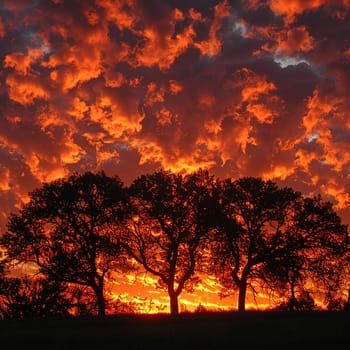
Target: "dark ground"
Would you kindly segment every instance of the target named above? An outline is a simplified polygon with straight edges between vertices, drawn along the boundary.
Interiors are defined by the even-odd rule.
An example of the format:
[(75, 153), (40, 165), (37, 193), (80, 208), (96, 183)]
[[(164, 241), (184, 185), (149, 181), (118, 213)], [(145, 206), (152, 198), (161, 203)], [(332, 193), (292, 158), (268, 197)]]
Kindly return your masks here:
[(91, 318), (56, 319), (40, 320), (10, 321), (0, 321), (0, 349), (95, 349), (99, 350), (106, 349), (195, 349), (272, 349), (306, 349), (310, 350), (319, 348), (326, 349), (350, 349), (350, 312), (297, 312), (293, 313), (275, 312), (251, 312), (212, 313), (182, 314), (175, 318), (165, 315), (142, 316), (138, 315), (119, 315), (103, 319)]

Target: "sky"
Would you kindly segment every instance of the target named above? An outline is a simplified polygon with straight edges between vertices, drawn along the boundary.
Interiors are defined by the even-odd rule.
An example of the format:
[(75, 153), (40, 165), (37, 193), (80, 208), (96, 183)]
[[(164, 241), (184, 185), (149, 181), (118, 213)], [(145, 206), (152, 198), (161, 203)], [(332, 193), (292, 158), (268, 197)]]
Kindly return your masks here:
[(272, 180), (281, 186), (289, 186), (306, 195), (320, 194), (325, 200), (330, 200), (345, 223), (350, 222), (350, 0), (111, 0), (1, 0), (0, 8), (0, 231), (4, 232), (8, 214), (17, 211), (28, 199), (28, 193), (42, 184), (78, 172), (103, 170), (109, 175), (118, 175), (126, 185), (140, 175), (164, 168), (169, 170), (190, 172), (203, 167), (219, 178), (253, 176)]

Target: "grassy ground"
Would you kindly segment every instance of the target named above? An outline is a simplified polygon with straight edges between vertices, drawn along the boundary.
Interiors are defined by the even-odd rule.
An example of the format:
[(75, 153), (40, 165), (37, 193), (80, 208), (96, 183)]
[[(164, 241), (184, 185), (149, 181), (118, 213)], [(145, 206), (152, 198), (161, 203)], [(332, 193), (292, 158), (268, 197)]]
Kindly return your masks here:
[(195, 349), (265, 349), (295, 349), (306, 348), (310, 350), (319, 348), (338, 349), (350, 349), (350, 313), (340, 312), (298, 312), (294, 313), (272, 312), (254, 312), (234, 313), (214, 313), (182, 314), (175, 318), (165, 315), (142, 316), (138, 315), (119, 315), (103, 319), (87, 318), (11, 321), (0, 321), (0, 342), (1, 349), (103, 349)]

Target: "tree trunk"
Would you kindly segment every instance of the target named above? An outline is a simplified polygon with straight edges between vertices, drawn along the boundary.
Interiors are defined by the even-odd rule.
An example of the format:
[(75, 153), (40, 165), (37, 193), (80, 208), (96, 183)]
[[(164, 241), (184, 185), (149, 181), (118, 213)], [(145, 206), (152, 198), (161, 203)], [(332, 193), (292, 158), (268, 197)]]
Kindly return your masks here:
[(98, 314), (99, 317), (104, 317), (106, 314), (106, 305), (103, 293), (103, 288), (104, 287), (100, 288), (96, 294), (97, 298)]
[(240, 312), (244, 312), (245, 310), (246, 290), (247, 291), (246, 281), (241, 281), (240, 286), (239, 284), (239, 289), (238, 306), (238, 311)]
[(177, 294), (173, 292), (169, 292), (170, 304), (170, 312), (172, 316), (177, 316), (179, 313), (178, 299), (178, 295)]
[(296, 307), (296, 303), (295, 288), (295, 277), (293, 273), (290, 284), (291, 290), (291, 297), (289, 302), (289, 306), (288, 307), (289, 311), (295, 311)]
[(98, 283), (93, 286), (94, 291), (96, 296), (97, 304), (98, 317), (104, 317), (106, 314), (106, 304), (104, 296), (104, 285), (103, 280), (100, 276)]
[(247, 287), (247, 282), (250, 270), (250, 265), (247, 264), (245, 268), (243, 269), (242, 276), (238, 285), (239, 289), (238, 306), (238, 311), (243, 312), (245, 311), (245, 306)]
[(292, 284), (291, 289), (291, 298), (289, 302), (289, 311), (295, 311), (296, 307), (296, 301), (294, 288), (294, 284)]

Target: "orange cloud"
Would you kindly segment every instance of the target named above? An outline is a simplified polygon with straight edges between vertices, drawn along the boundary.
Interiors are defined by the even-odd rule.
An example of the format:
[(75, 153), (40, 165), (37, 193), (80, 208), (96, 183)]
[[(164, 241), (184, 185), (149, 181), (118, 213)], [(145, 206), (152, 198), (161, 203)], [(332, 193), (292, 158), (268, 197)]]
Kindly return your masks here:
[(114, 24), (121, 30), (133, 28), (133, 26), (137, 19), (136, 13), (135, 13), (134, 9), (136, 5), (134, 0), (122, 0), (118, 1), (108, 0), (96, 0), (95, 2), (99, 7), (104, 9), (107, 20)]
[(216, 99), (213, 96), (206, 93), (204, 93), (198, 97), (198, 103), (203, 106), (206, 107), (211, 107), (216, 103)]
[(256, 145), (256, 141), (252, 135), (253, 128), (248, 121), (240, 120), (240, 121), (227, 117), (222, 120), (216, 122), (212, 120), (205, 124), (205, 128), (209, 133), (205, 135), (201, 135), (198, 141), (198, 144), (205, 144), (210, 152), (213, 152), (218, 154), (223, 164), (230, 160), (235, 159), (246, 155), (247, 145)]
[(195, 145), (187, 148), (187, 152), (186, 154), (182, 152), (177, 139), (181, 137), (181, 132), (178, 128), (178, 132), (173, 137), (172, 144), (167, 146), (171, 146), (171, 150), (167, 149), (163, 145), (156, 141), (151, 141), (146, 139), (136, 138), (131, 142), (131, 146), (137, 149), (140, 154), (140, 166), (149, 163), (158, 163), (164, 168), (176, 172), (191, 172), (196, 170), (199, 168), (211, 168), (215, 163), (210, 153), (206, 154), (200, 147), (201, 143), (199, 139)]
[(105, 86), (108, 87), (112, 88), (116, 88), (120, 87), (126, 83), (126, 79), (122, 73), (120, 72), (113, 73), (109, 71), (108, 71), (104, 73), (105, 82)]
[[(58, 159), (52, 154), (47, 154), (47, 149), (44, 148), (40, 149), (40, 144), (30, 146), (28, 143), (22, 144), (20, 139), (12, 140), (13, 134), (6, 138), (2, 137), (0, 140), (7, 148), (11, 150), (11, 153), (18, 154), (24, 157), (23, 162), (33, 176), (40, 182), (50, 181), (63, 176), (67, 176), (67, 170), (64, 169)], [(28, 197), (26, 191), (22, 192), (21, 190), (15, 190), (16, 195), (23, 200), (24, 200)], [(16, 126), (11, 132), (15, 132), (20, 126)], [(37, 137), (45, 142), (45, 137)], [(19, 207), (22, 203), (18, 203)], [(32, 134), (35, 135), (34, 131)]]
[(320, 159), (319, 158), (316, 152), (311, 152), (306, 150), (300, 149), (298, 149), (295, 153), (295, 164), (303, 171), (307, 173), (311, 172), (310, 171), (310, 166), (313, 161), (317, 161)]
[(274, 84), (270, 82), (267, 82), (266, 77), (261, 77), (256, 74), (248, 68), (243, 68), (235, 72), (233, 83), (232, 81), (233, 86), (241, 87), (241, 92), (242, 102), (253, 101), (257, 101), (261, 95), (266, 95), (277, 89)]
[(236, 110), (241, 112), (244, 110), (248, 112), (261, 123), (266, 123), (271, 124), (281, 111), (282, 106), (279, 98), (273, 94), (277, 89), (273, 83), (267, 81), (266, 77), (258, 75), (246, 67), (234, 72), (232, 86), (240, 88), (241, 100), (240, 104), (237, 105)]
[(10, 99), (14, 101), (24, 105), (28, 105), (33, 104), (36, 100), (41, 99), (46, 99), (46, 100), (50, 97), (50, 93), (42, 80), (37, 78), (36, 76), (24, 76), (12, 73), (9, 73), (6, 78), (6, 83), (9, 87), (9, 95)]
[(173, 117), (174, 118), (171, 112), (172, 111), (167, 110), (166, 108), (162, 108), (157, 114), (156, 112), (156, 117), (158, 121), (159, 124), (163, 126), (167, 125), (171, 125), (172, 121)]
[(287, 2), (283, 0), (269, 0), (269, 5), (272, 11), (276, 14), (285, 16), (285, 20), (288, 24), (295, 20), (296, 16), (300, 15), (304, 12), (312, 11), (317, 10), (321, 8), (331, 9), (333, 14), (334, 14), (339, 18), (343, 17), (340, 7), (342, 7), (346, 9), (350, 8), (350, 0), (292, 0)]
[(191, 45), (196, 34), (191, 25), (190, 24), (182, 33), (176, 34), (173, 39), (173, 33), (166, 35), (164, 38), (161, 32), (160, 34), (157, 29), (147, 28), (143, 31), (142, 35), (145, 40), (145, 44), (141, 47), (137, 48), (135, 56), (136, 61), (136, 65), (152, 66), (157, 65), (162, 70), (168, 69), (179, 56)]
[[(303, 120), (303, 124), (305, 128), (305, 137), (311, 145), (313, 144), (314, 151), (298, 150), (296, 164), (309, 173), (320, 183), (320, 189), (324, 194), (333, 198), (336, 202), (336, 208), (343, 209), (349, 207), (349, 194), (344, 187), (344, 181), (342, 174), (347, 172), (347, 168), (349, 164), (350, 152), (348, 149), (347, 135), (350, 130), (347, 121), (348, 110), (346, 107), (346, 98), (341, 96), (335, 96), (330, 93), (325, 94), (324, 91), (318, 88), (314, 92), (313, 96), (308, 99), (308, 111)], [(328, 173), (315, 173), (313, 168), (317, 163), (324, 169), (329, 169)], [(326, 181), (326, 184), (321, 182)]]
[(203, 23), (206, 22), (206, 19), (204, 19), (201, 13), (202, 12), (200, 12), (193, 8), (190, 8), (188, 14), (189, 12), (189, 17), (193, 20), (197, 22)]
[(101, 60), (101, 51), (95, 47), (81, 47), (73, 46), (58, 54), (51, 55), (49, 60), (47, 63), (43, 63), (43, 66), (50, 68), (55, 68), (50, 72), (50, 77), (52, 81), (62, 87), (63, 92), (73, 89), (78, 83), (83, 83), (98, 77), (103, 71)]
[(248, 104), (246, 110), (252, 115), (261, 123), (265, 123), (270, 124), (273, 122), (274, 118), (278, 116), (279, 112), (280, 111), (273, 110), (268, 107), (264, 104), (261, 104), (258, 103), (254, 104)]
[(222, 20), (227, 17), (230, 16), (230, 12), (231, 8), (227, 1), (225, 0), (221, 3), (215, 5), (214, 10), (214, 19), (210, 27), (209, 34), (209, 38), (208, 40), (195, 43), (194, 46), (198, 48), (203, 56), (207, 55), (210, 56), (215, 56), (219, 54), (221, 50), (222, 45), (222, 41), (219, 37), (219, 33), (222, 27)]
[(342, 185), (338, 183), (337, 182), (334, 178), (330, 178), (327, 184), (328, 185), (321, 185), (321, 190), (326, 194), (336, 199), (335, 208), (337, 210), (345, 208), (346, 208), (350, 206), (350, 195)]
[(301, 26), (289, 29), (286, 33), (281, 33), (277, 38), (277, 43), (278, 47), (277, 50), (290, 55), (296, 52), (307, 52), (313, 49), (314, 45), (314, 40), (307, 30), (305, 26)]
[(139, 164), (142, 165), (148, 163), (156, 163), (163, 164), (163, 160), (165, 159), (162, 148), (155, 142), (154, 141), (150, 141), (134, 140), (135, 141), (131, 141), (131, 146), (137, 149), (140, 155), (140, 157)]
[(169, 83), (169, 90), (171, 94), (175, 95), (181, 92), (183, 89), (182, 85), (178, 82), (174, 80), (170, 80)]
[(150, 82), (147, 87), (147, 92), (145, 98), (145, 105), (148, 106), (153, 106), (154, 104), (164, 102), (164, 97), (166, 92), (165, 88), (161, 87), (158, 87), (156, 83), (154, 82)]
[(28, 154), (26, 158), (26, 164), (29, 168), (34, 177), (37, 178), (40, 183), (49, 182), (53, 181), (57, 179), (66, 177), (68, 174), (68, 170), (62, 167), (62, 164), (57, 163), (57, 161), (51, 162), (55, 159), (50, 159), (49, 161), (49, 165), (45, 165), (48, 161), (48, 160), (42, 158), (36, 154)]
[(7, 191), (11, 189), (10, 182), (10, 170), (7, 168), (3, 166), (0, 166), (0, 191)]
[(287, 2), (283, 0), (269, 0), (269, 5), (272, 11), (276, 14), (285, 16), (285, 20), (288, 24), (294, 21), (296, 16), (301, 14), (306, 11), (311, 11), (317, 9), (322, 5), (326, 3), (327, 0), (291, 0)]
[(28, 51), (27, 55), (21, 52), (14, 52), (5, 56), (4, 63), (4, 68), (14, 68), (16, 72), (20, 74), (25, 75), (32, 69), (32, 65), (42, 58), (44, 54), (42, 49), (29, 48), (26, 50)]
[(100, 17), (97, 12), (93, 9), (88, 9), (84, 11), (84, 15), (85, 15), (89, 24), (93, 26), (97, 25), (100, 21)]
[(7, 55), (4, 60), (4, 67), (7, 68), (14, 68), (17, 72), (21, 74), (26, 75), (31, 65), (31, 61), (30, 57), (25, 55), (21, 52), (14, 52), (14, 53)]
[(293, 174), (294, 174), (295, 170), (295, 167), (288, 168), (287, 166), (283, 165), (272, 165), (271, 168), (271, 170), (262, 174), (262, 178), (267, 179), (265, 180), (271, 179), (275, 179), (284, 180)]
[(116, 101), (112, 100), (112, 98), (107, 95), (101, 95), (89, 108), (88, 114), (91, 120), (97, 124), (106, 132), (106, 136), (112, 137), (117, 139), (126, 137), (140, 131), (141, 127), (141, 121), (143, 117), (141, 114), (137, 113), (137, 105), (135, 108), (135, 112), (130, 114), (130, 112), (124, 108), (124, 106)]
[(174, 160), (167, 158), (163, 159), (162, 163), (165, 169), (168, 169), (174, 172), (183, 172), (190, 173), (195, 171), (200, 168), (205, 169), (210, 168), (215, 165), (215, 161), (211, 159), (204, 159), (199, 149), (194, 155), (188, 156), (181, 156)]
[(260, 37), (261, 36), (269, 41), (263, 44), (262, 47), (263, 50), (283, 56), (291, 56), (295, 54), (311, 51), (315, 46), (315, 40), (310, 34), (307, 29), (304, 25), (292, 28), (280, 28), (275, 25), (273, 25), (266, 27), (260, 27), (254, 28)]
[(210, 119), (212, 120), (208, 120), (204, 125), (205, 130), (209, 132), (209, 134), (212, 134), (217, 135), (222, 129), (221, 122), (222, 124), (221, 118), (220, 120)]
[(89, 108), (86, 102), (78, 97), (74, 97), (73, 101), (71, 102), (72, 104), (71, 109), (68, 110), (69, 115), (74, 116), (77, 120), (81, 120), (85, 117), (85, 113), (89, 111)]

